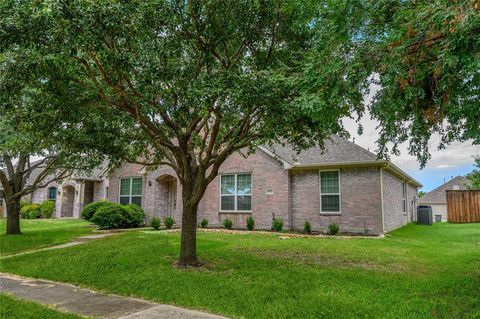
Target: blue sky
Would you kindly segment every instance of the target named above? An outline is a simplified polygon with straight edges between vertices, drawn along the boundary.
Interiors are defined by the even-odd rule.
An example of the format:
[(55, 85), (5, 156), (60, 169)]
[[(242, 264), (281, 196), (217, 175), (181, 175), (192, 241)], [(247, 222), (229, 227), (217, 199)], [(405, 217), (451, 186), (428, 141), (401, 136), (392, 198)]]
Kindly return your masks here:
[(470, 172), (474, 169), (473, 162), (472, 158), (472, 164), (468, 165), (461, 165), (445, 169), (428, 168), (428, 167), (422, 170), (414, 169), (404, 169), (407, 173), (419, 181), (423, 184), (422, 190), (429, 192), (450, 179), (459, 175), (465, 175)]

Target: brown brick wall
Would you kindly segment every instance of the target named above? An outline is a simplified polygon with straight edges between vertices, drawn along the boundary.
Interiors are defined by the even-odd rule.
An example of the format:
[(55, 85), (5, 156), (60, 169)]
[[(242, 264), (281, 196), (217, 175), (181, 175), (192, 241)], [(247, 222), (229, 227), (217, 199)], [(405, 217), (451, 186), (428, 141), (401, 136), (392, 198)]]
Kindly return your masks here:
[[(242, 155), (238, 153), (232, 154), (221, 167), (219, 172), (220, 174), (231, 173), (244, 173), (248, 172), (252, 174), (252, 213), (230, 212), (224, 212), (220, 213), (219, 182), (221, 177), (217, 176), (208, 187), (199, 208), (199, 220), (206, 218), (210, 225), (221, 225), (224, 219), (228, 218), (232, 219), (235, 228), (243, 228), (246, 226), (245, 222), (247, 217), (251, 215), (255, 221), (256, 228), (261, 229), (270, 229), (273, 215), (277, 218), (283, 218), (285, 228), (289, 227), (289, 218), (288, 214), (289, 194), (288, 188), (289, 186), (288, 173), (279, 162), (260, 150), (246, 158)], [(268, 190), (272, 190), (273, 194), (269, 195), (265, 193)]]
[[(245, 157), (239, 153), (233, 154), (221, 167), (219, 174), (248, 172), (252, 174), (252, 212), (220, 212), (219, 184), (220, 176), (216, 177), (207, 188), (198, 210), (198, 221), (206, 217), (210, 226), (221, 226), (224, 219), (231, 218), (235, 228), (244, 228), (247, 216), (253, 216), (257, 229), (270, 229), (273, 215), (284, 220), (285, 229), (292, 228), (302, 230), (306, 219), (310, 222), (314, 230), (326, 231), (331, 223), (336, 223), (341, 227), (341, 231), (359, 233), (378, 234), (383, 232), (380, 167), (340, 168), (341, 206), (341, 215), (320, 214), (319, 169), (289, 171), (284, 169), (282, 164), (259, 149), (255, 154)], [(142, 205), (149, 221), (154, 214), (163, 218), (166, 214), (164, 197), (166, 193), (164, 179), (176, 175), (170, 167), (162, 167), (145, 175), (138, 173), (142, 166), (135, 164), (125, 164), (114, 172), (109, 180), (109, 200), (118, 202), (120, 177), (140, 176), (144, 178)], [(401, 181), (386, 171), (383, 172), (385, 230), (390, 230), (401, 226), (408, 222), (414, 214), (415, 208), (414, 201), (418, 191), (412, 186), (408, 186), (408, 213), (403, 215), (401, 196)], [(177, 178), (176, 183), (176, 207), (173, 216), (177, 224), (181, 224), (182, 203), (181, 186)], [(273, 194), (267, 194), (267, 190), (273, 191)]]
[[(148, 173), (145, 189), (145, 205), (144, 207), (148, 222), (154, 215), (163, 219), (167, 214), (165, 200), (165, 196), (167, 193), (164, 182), (166, 178), (174, 177), (176, 178), (176, 174), (172, 168), (163, 166), (153, 171)], [(179, 224), (181, 220), (182, 206), (182, 199), (181, 195), (182, 191), (181, 185), (178, 179), (176, 179), (176, 196), (175, 210), (173, 216), (172, 216), (177, 224)]]
[(141, 165), (129, 163), (126, 163), (120, 167), (113, 172), (109, 177), (108, 190), (108, 200), (117, 203), (119, 202), (119, 194), (120, 178), (125, 177), (143, 177), (144, 181), (142, 189), (142, 207), (145, 208), (145, 191), (146, 187), (145, 182), (145, 176), (139, 173), (142, 167)]
[[(239, 153), (232, 154), (220, 168), (219, 174), (232, 173), (252, 173), (252, 212), (220, 212), (219, 183), (220, 179), (219, 175), (210, 183), (199, 205), (198, 218), (199, 223), (205, 217), (208, 221), (210, 226), (221, 226), (226, 218), (232, 219), (235, 228), (246, 228), (246, 217), (253, 216), (257, 229), (270, 229), (273, 215), (278, 218), (282, 218), (286, 229), (290, 226), (288, 213), (289, 209), (289, 184), (288, 173), (279, 162), (259, 149), (255, 154), (245, 157)], [(165, 204), (164, 200), (166, 192), (162, 179), (168, 176), (176, 176), (175, 172), (170, 167), (162, 167), (148, 173), (144, 179), (142, 205), (145, 211), (148, 222), (154, 214), (163, 218), (165, 214)], [(119, 186), (120, 177), (140, 176), (138, 172), (141, 166), (133, 164), (126, 164), (113, 173), (109, 182), (109, 200), (118, 202)], [(181, 185), (177, 178), (176, 183), (176, 208), (173, 216), (177, 224), (181, 223), (182, 204)], [(267, 195), (266, 190), (273, 190), (273, 195)]]
[(374, 167), (366, 168), (344, 168), (340, 170), (341, 213), (337, 215), (328, 215), (320, 213), (319, 170), (305, 170), (293, 172), (292, 179), (292, 206), (293, 224), (295, 229), (303, 229), (306, 219), (310, 222), (314, 230), (326, 231), (331, 223), (337, 223), (342, 231), (348, 232), (377, 234), (382, 232), (381, 213), (380, 178), (379, 168)]
[(302, 230), (306, 219), (310, 222), (314, 230), (326, 231), (331, 223), (335, 223), (339, 225), (341, 231), (359, 233), (380, 234), (382, 228), (381, 213), (380, 176), (378, 168), (374, 167), (368, 167), (366, 168), (344, 168), (340, 169), (341, 213), (328, 215), (320, 212), (319, 170), (294, 171), (292, 178), (292, 211), (294, 228)]
[(390, 173), (384, 170), (383, 175), (384, 209), (384, 217), (385, 231), (389, 231), (401, 227), (414, 219), (416, 207), (417, 188), (407, 183), (407, 212), (403, 212), (403, 193), (402, 189), (403, 181)]

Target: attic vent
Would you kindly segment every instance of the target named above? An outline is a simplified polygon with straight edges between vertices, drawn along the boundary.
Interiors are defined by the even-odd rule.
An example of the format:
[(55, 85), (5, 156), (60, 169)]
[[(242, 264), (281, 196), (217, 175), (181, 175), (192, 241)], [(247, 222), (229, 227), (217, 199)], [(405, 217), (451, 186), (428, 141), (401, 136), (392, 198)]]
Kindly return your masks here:
[(453, 190), (459, 190), (460, 188), (460, 186), (458, 185), (453, 185)]

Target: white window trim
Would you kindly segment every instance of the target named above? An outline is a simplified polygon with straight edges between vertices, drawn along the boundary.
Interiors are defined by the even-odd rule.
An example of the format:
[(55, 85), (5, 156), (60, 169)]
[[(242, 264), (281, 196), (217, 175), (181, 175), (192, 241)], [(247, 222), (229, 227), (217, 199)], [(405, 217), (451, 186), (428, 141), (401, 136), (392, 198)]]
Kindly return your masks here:
[[(54, 201), (56, 201), (58, 193), (58, 188), (54, 186), (52, 186), (47, 189), (47, 200)], [(50, 193), (51, 189), (52, 189), (55, 188), (55, 198), (50, 198)]]
[(408, 193), (407, 184), (406, 182), (402, 182), (402, 206), (403, 214), (407, 214), (408, 210)]
[[(219, 175), (219, 212), (224, 213), (228, 213), (232, 212), (237, 213), (251, 213), (252, 211), (253, 207), (253, 176), (252, 172), (236, 172), (234, 173), (223, 173)], [(244, 174), (249, 174), (251, 177), (251, 187), (250, 194), (243, 194), (251, 197), (251, 207), (252, 209), (248, 210), (238, 210), (237, 207), (237, 175), (241, 175)], [(234, 198), (234, 210), (222, 210), (222, 201), (221, 203), (222, 196), (232, 196), (232, 194), (222, 194), (221, 189), (221, 180), (222, 176), (228, 176), (230, 175), (234, 175), (235, 177), (234, 181), (235, 185), (235, 194), (233, 194)]]
[[(327, 170), (319, 170), (318, 174), (319, 182), (319, 208), (320, 214), (325, 215), (341, 215), (342, 208), (341, 193), (341, 174), (340, 169), (331, 169)], [(339, 188), (338, 193), (322, 193), (321, 188), (321, 173), (324, 172), (333, 172), (331, 171), (336, 171), (338, 172), (338, 176)], [(338, 195), (339, 197), (339, 210), (338, 212), (326, 211), (322, 211), (322, 195)]]
[[(124, 197), (128, 197), (129, 199), (129, 203), (127, 204), (132, 204), (132, 197), (140, 197), (141, 199), (141, 203), (143, 203), (143, 190), (144, 192), (143, 178), (140, 176), (123, 176), (125, 177), (120, 177), (119, 180), (118, 195), (119, 193), (118, 200), (119, 205), (121, 202), (121, 198)], [(132, 184), (133, 186), (132, 179), (136, 179), (138, 178), (142, 180), (142, 191), (141, 195), (136, 195), (132, 196)], [(121, 195), (121, 183), (122, 179), (130, 179), (130, 184), (129, 195)]]

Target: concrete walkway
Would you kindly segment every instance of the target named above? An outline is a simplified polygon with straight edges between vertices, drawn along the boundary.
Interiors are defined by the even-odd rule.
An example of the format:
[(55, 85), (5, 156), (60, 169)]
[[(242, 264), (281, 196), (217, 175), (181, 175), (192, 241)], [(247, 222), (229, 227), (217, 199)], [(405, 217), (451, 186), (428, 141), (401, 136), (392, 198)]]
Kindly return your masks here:
[(19, 298), (40, 303), (54, 306), (64, 311), (84, 316), (92, 316), (98, 318), (139, 319), (165, 319), (169, 318), (174, 319), (225, 319), (227, 318), (207, 313), (168, 305), (164, 305), (138, 299), (112, 295), (103, 294), (86, 289), (82, 289), (73, 285), (58, 283), (50, 281), (27, 278), (0, 273), (0, 293), (9, 293)]
[(8, 258), (42, 251), (60, 249), (73, 246), (84, 244), (91, 241), (110, 236), (115, 234), (113, 233), (103, 233), (101, 234), (97, 234), (84, 236), (73, 239), (73, 241), (62, 244), (47, 247), (34, 250), (31, 250), (22, 252), (15, 254), (0, 256), (0, 259)]

